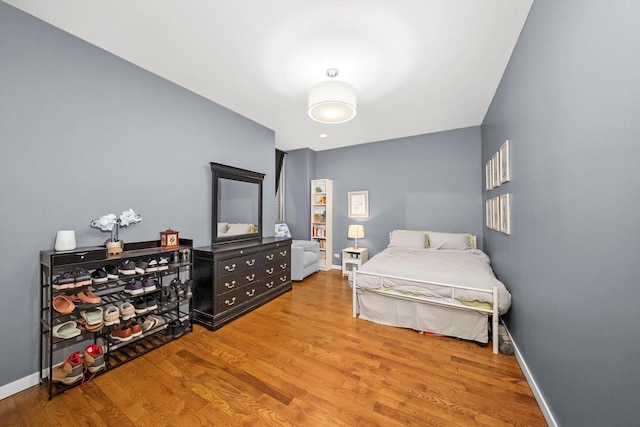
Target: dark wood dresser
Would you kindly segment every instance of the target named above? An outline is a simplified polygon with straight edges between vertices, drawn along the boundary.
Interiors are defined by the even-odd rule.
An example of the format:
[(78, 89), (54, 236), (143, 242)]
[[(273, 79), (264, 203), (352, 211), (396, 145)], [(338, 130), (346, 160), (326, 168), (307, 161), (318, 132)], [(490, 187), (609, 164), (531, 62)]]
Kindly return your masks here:
[(212, 330), (218, 329), (224, 325), (292, 289), (291, 272), (291, 238), (268, 237), (257, 240), (218, 244), (193, 249), (194, 274), (193, 315), (194, 321)]

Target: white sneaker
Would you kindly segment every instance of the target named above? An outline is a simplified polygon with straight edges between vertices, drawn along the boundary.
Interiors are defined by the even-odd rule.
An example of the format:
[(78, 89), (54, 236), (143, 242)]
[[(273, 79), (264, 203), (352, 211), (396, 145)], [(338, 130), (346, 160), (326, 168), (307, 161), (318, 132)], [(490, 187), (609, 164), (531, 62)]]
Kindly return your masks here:
[(134, 306), (129, 302), (125, 302), (119, 306), (119, 312), (122, 317), (123, 320), (128, 320), (132, 318), (136, 315)]
[(120, 313), (118, 308), (114, 306), (109, 306), (104, 313), (104, 325), (107, 326), (115, 325), (120, 323), (119, 313)]

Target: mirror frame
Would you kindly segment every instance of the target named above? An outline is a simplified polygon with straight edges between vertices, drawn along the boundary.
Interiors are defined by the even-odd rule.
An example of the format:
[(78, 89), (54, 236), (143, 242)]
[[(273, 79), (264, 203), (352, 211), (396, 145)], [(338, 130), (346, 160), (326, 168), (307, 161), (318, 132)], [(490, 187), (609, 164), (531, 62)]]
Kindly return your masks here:
[[(263, 231), (262, 217), (263, 205), (263, 181), (265, 174), (213, 162), (210, 162), (212, 173), (212, 229), (211, 240), (212, 244), (219, 243), (226, 243), (251, 240), (261, 240)], [(258, 185), (259, 200), (258, 201), (258, 232), (231, 236), (218, 236), (217, 226), (218, 222), (219, 204), (219, 179), (226, 179), (251, 183)]]

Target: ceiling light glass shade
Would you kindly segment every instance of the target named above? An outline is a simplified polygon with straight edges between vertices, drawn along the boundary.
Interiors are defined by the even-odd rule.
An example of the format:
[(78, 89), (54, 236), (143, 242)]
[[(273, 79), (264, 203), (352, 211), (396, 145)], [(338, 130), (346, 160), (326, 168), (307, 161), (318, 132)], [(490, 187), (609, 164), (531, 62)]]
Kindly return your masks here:
[(347, 83), (333, 80), (323, 82), (316, 85), (310, 90), (308, 98), (308, 115), (314, 120), (322, 123), (333, 124), (337, 124), (346, 122), (354, 118), (356, 114), (357, 105), (357, 101), (355, 89)]

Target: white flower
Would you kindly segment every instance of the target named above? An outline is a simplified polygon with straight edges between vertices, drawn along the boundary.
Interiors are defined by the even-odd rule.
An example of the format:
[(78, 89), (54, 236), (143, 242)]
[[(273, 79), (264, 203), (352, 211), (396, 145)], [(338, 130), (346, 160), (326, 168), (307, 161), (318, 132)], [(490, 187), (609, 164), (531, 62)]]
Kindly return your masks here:
[(114, 214), (108, 214), (100, 217), (100, 218), (92, 220), (90, 224), (91, 227), (98, 228), (102, 231), (107, 231), (111, 232), (115, 227), (126, 226), (140, 222), (143, 219), (131, 209), (123, 211), (119, 218)]
[(126, 226), (140, 222), (142, 219), (139, 215), (134, 212), (133, 209), (130, 209), (126, 211), (123, 211), (119, 218), (119, 224), (126, 227)]
[(98, 219), (92, 220), (90, 224), (93, 228), (98, 228), (103, 231), (111, 231), (116, 223), (116, 216), (113, 214), (109, 214), (102, 216)]

